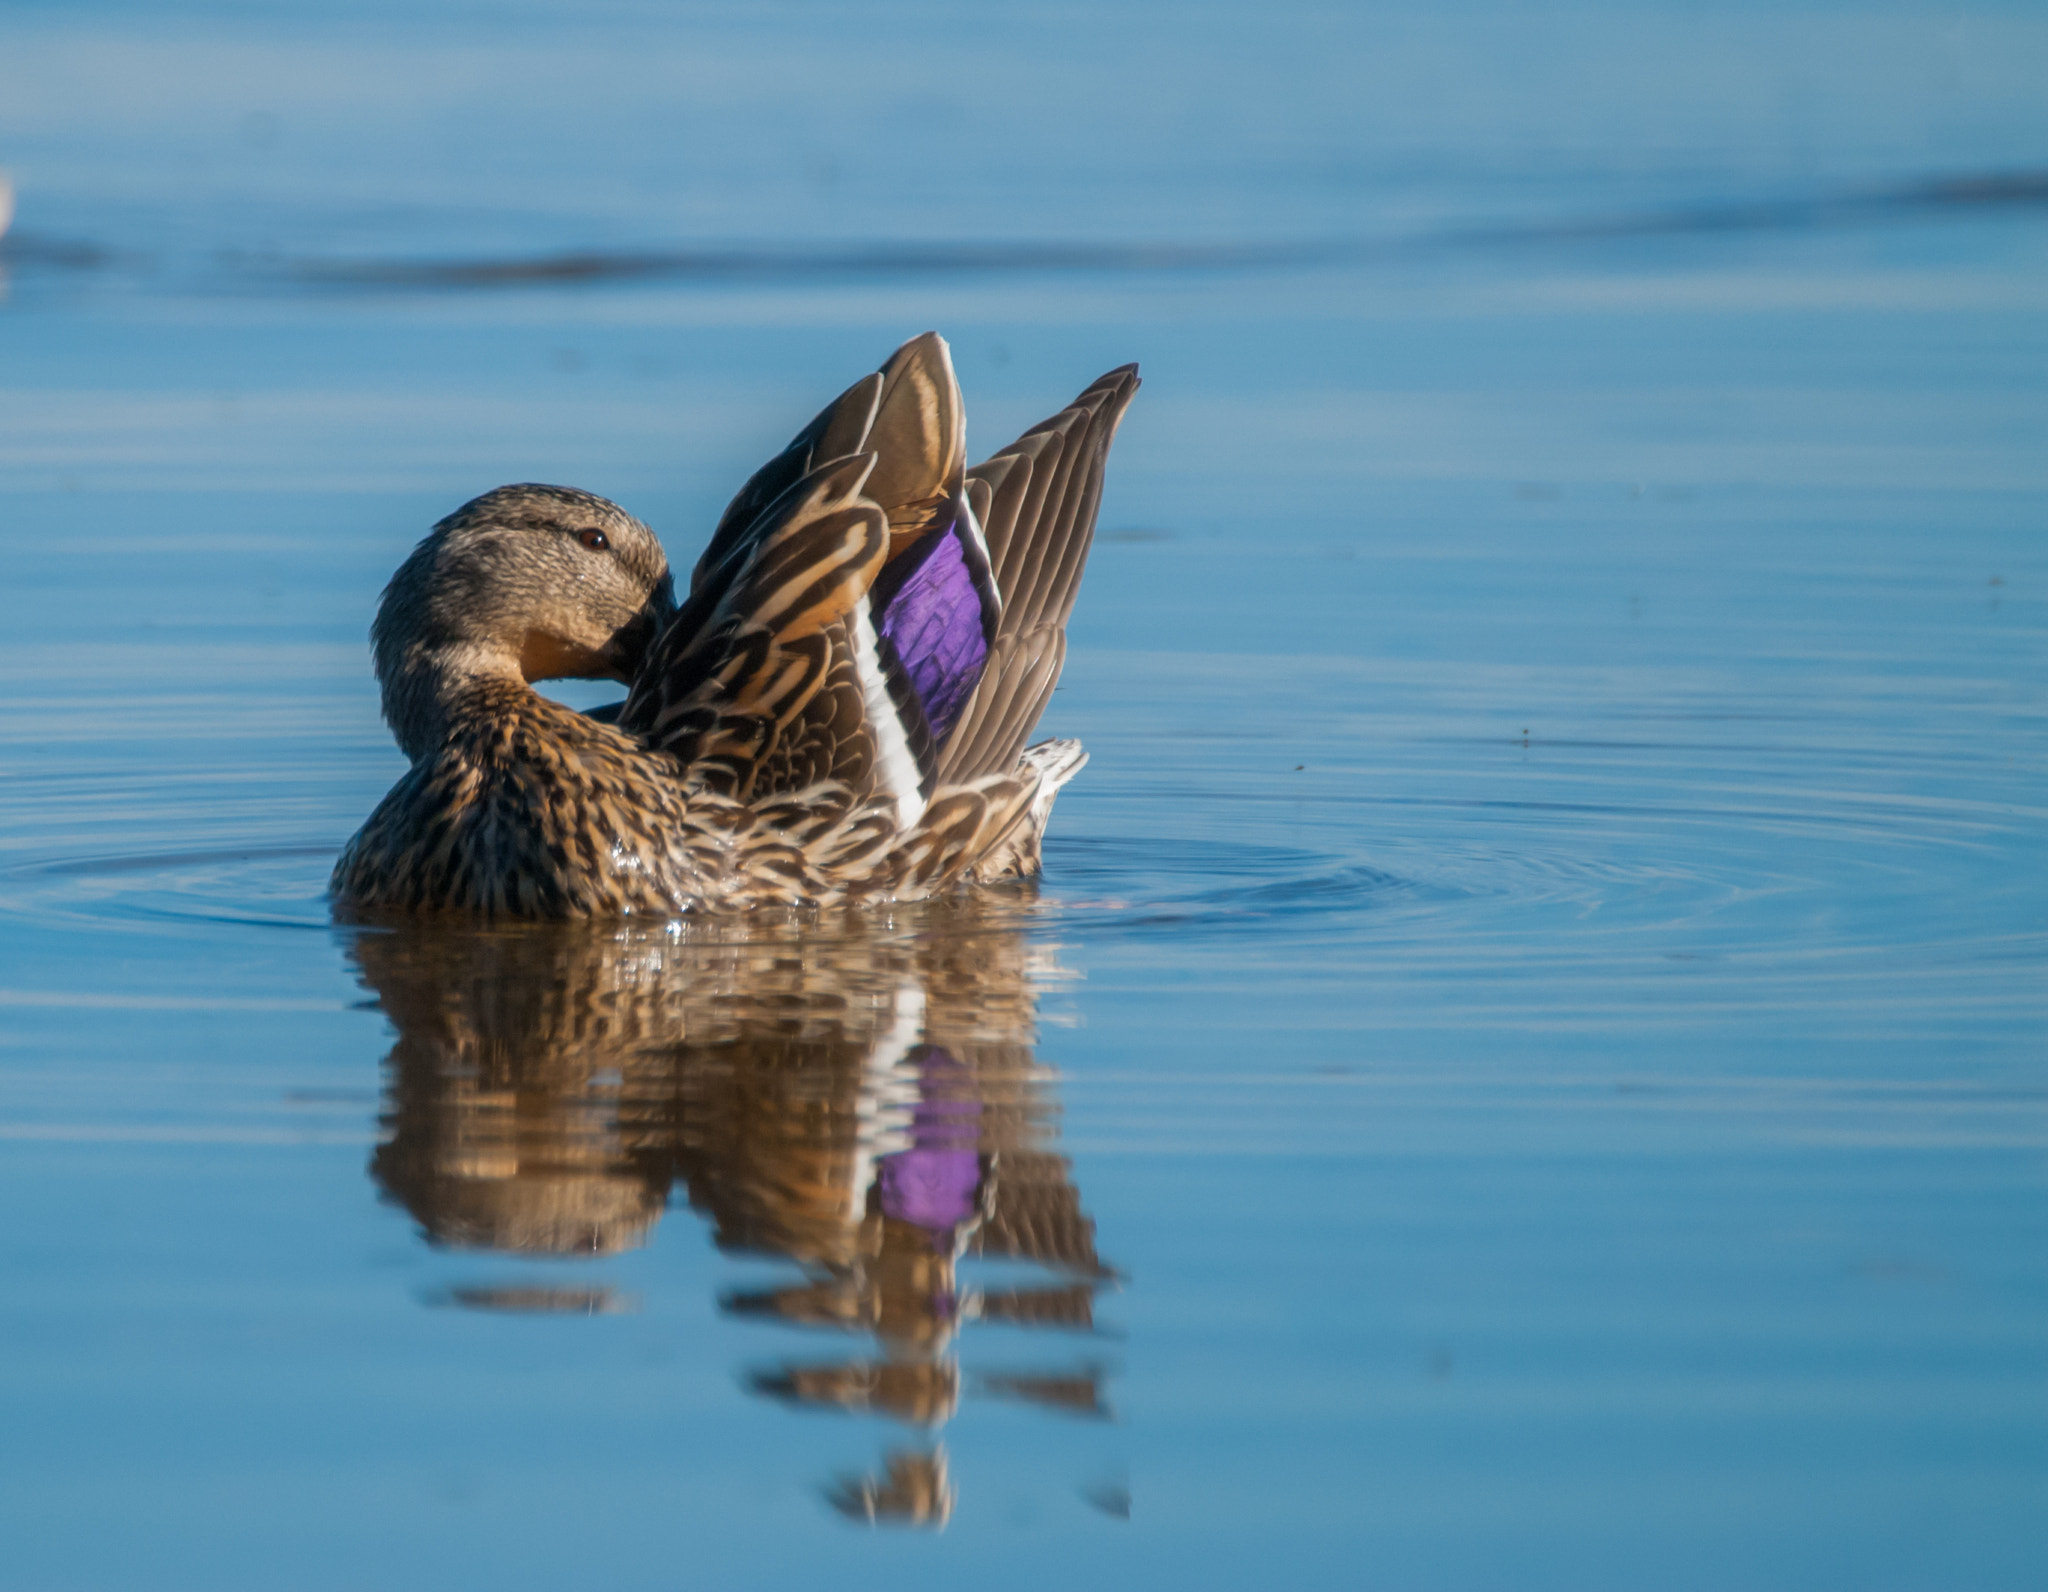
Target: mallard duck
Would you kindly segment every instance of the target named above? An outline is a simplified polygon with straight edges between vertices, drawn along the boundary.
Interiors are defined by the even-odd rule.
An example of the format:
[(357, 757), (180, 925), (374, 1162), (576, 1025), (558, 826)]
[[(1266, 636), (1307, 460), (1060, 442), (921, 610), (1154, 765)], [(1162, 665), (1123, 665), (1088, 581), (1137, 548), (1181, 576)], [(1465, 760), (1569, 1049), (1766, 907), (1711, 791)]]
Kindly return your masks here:
[[(962, 883), (1035, 873), (1052, 800), (1086, 760), (1077, 741), (1026, 744), (1065, 660), (1065, 630), (1093, 533), (1107, 449), (1138, 383), (1135, 365), (1118, 368), (983, 465), (965, 468), (964, 409), (944, 340), (927, 332), (829, 405), (741, 489), (720, 519), (679, 607), (660, 542), (616, 503), (570, 488), (528, 484), (497, 488), (442, 519), (403, 563), (384, 592), (371, 635), (384, 715), (411, 766), (341, 854), (331, 888), (344, 911), (443, 911), (524, 918), (624, 916), (926, 898)], [(547, 678), (611, 678), (630, 688), (611, 714), (579, 714), (530, 688)]]

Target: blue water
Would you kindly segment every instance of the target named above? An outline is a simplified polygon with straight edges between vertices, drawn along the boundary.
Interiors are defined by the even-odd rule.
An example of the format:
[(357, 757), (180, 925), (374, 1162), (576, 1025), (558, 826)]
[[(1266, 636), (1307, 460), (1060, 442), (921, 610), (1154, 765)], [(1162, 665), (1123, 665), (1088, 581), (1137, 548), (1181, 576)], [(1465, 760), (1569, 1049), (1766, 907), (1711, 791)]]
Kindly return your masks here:
[[(971, 15), (940, 6), (149, 5), (77, 0), (0, 16), (0, 161), (16, 187), (0, 352), (0, 1578), (9, 1588), (1032, 1584), (2026, 1589), (2048, 1576), (2048, 21), (2033, 8), (1086, 6)], [(1039, 895), (796, 928), (366, 935), (331, 925), (321, 889), (335, 851), (402, 767), (378, 718), (363, 635), (382, 580), (435, 517), (502, 480), (561, 480), (620, 498), (688, 565), (731, 488), (828, 396), (926, 326), (951, 338), (980, 454), (1129, 358), (1147, 380), (1120, 438), (1050, 732), (1082, 736), (1094, 761), (1060, 801)], [(883, 1163), (920, 1139), (919, 1111), (964, 1114), (983, 1166), (953, 1272), (877, 1216)]]

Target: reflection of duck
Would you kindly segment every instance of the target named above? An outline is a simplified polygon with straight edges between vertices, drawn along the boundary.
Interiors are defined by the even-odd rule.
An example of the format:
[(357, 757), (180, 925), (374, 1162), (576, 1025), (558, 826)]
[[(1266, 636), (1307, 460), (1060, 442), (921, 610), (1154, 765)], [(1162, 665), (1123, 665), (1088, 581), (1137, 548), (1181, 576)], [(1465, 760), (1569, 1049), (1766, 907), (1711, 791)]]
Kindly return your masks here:
[[(678, 1182), (726, 1249), (794, 1261), (803, 1273), (785, 1285), (727, 1295), (729, 1314), (865, 1336), (873, 1347), (850, 1358), (758, 1368), (747, 1381), (758, 1392), (800, 1407), (874, 1413), (933, 1430), (954, 1416), (963, 1393), (957, 1335), (976, 1320), (1089, 1331), (1106, 1270), (1057, 1143), (1051, 1078), (1032, 1051), (1036, 993), (1051, 964), (1024, 936), (1017, 902), (969, 900), (816, 921), (702, 920), (681, 931), (571, 924), (465, 928), (416, 923), (356, 937), (352, 955), (398, 1033), (388, 1060), (385, 1137), (371, 1165), (374, 1178), (441, 1245), (532, 1254), (602, 1254), (645, 1243)], [(940, 1453), (898, 1452), (880, 1477), (842, 1481), (829, 1494), (855, 1516), (942, 1522), (951, 1493)], [(1100, 1367), (1085, 1365), (1049, 1374), (988, 1374), (967, 1390), (1071, 1413), (1103, 1413)], [(458, 1289), (450, 1302), (495, 1308), (602, 1309), (601, 1290)], [(1019, 1287), (979, 1289), (962, 1282), (958, 1265), (970, 1257), (1030, 1262), (1053, 1273)]]
[(372, 1164), (377, 1181), (417, 1217), (430, 1238), (447, 1245), (540, 1254), (605, 1253), (642, 1244), (664, 1208), (671, 1173), (668, 1134), (650, 1097), (667, 1091), (638, 1048), (655, 1043), (660, 1014), (617, 999), (614, 947), (597, 937), (576, 938), (537, 929), (523, 933), (367, 933), (355, 941), (354, 956), (398, 1033), (388, 1065), (386, 1136)]
[[(834, 402), (742, 488), (715, 531), (678, 613), (661, 549), (646, 527), (606, 500), (553, 486), (508, 486), (476, 499), (437, 525), (392, 578), (372, 632), (385, 715), (412, 765), (351, 842), (332, 877), (336, 898), (352, 908), (448, 909), (524, 918), (669, 914), (701, 908), (928, 896), (961, 879), (1035, 872), (1051, 801), (1084, 760), (1077, 742), (1024, 747), (1060, 672), (1066, 623), (1089, 548), (1108, 445), (1138, 382), (1133, 366), (1112, 373), (994, 459), (966, 470), (964, 412), (944, 341), (926, 333)], [(529, 681), (565, 676), (623, 679), (632, 691), (609, 724), (538, 697)]]

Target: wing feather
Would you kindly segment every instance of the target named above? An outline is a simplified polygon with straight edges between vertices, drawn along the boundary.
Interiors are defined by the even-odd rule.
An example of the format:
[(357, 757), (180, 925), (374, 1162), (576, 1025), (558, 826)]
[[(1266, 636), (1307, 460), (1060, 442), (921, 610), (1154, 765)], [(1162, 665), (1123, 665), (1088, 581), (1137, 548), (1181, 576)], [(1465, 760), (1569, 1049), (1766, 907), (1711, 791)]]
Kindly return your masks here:
[(712, 579), (702, 582), (653, 649), (618, 718), (621, 726), (678, 759), (688, 779), (746, 801), (799, 765), (803, 784), (837, 773), (835, 760), (873, 761), (843, 687), (846, 622), (862, 602), (886, 555), (889, 529), (884, 511), (862, 493), (874, 456), (858, 454), (827, 464), (800, 478), (757, 515), (746, 541), (734, 544)]
[(963, 736), (959, 731), (947, 745), (940, 780), (951, 783), (953, 768), (1012, 768), (1056, 684), (1065, 656), (1065, 634), (1055, 625), (1043, 625), (1031, 631), (1000, 637), (994, 647)]
[(1139, 384), (1135, 366), (1124, 366), (1095, 381), (1067, 408), (1034, 427), (1001, 453), (967, 472), (970, 501), (985, 492), (988, 506), (981, 518), (1003, 607), (990, 657), (979, 685), (941, 751), (939, 785), (1010, 771), (1057, 682), (1065, 654), (1064, 634), (1093, 538), (1107, 454), (1119, 422)]
[(892, 536), (892, 559), (929, 531), (950, 525), (965, 466), (965, 415), (946, 343), (936, 332), (927, 332), (903, 344), (883, 367), (877, 407), (866, 446), (877, 453), (879, 461), (868, 492), (889, 514)]
[[(743, 649), (738, 630), (719, 633), (736, 609), (786, 642), (821, 633), (826, 647), (781, 689), (762, 679), (755, 693), (779, 703), (772, 735), (736, 724), (720, 735), (722, 768), (749, 759), (741, 785), (757, 796), (801, 788), (822, 777), (838, 780), (859, 800), (880, 796), (894, 800), (902, 823), (914, 822), (935, 782), (939, 745), (975, 684), (997, 612), (994, 583), (964, 487), (964, 412), (944, 339), (928, 332), (900, 346), (884, 366), (833, 401), (736, 495), (696, 567), (690, 595), (672, 628), (680, 640), (662, 648), (671, 679), (662, 711), (640, 719), (669, 745), (676, 727), (700, 738), (676, 749), (706, 756), (705, 715), (689, 658), (704, 645), (736, 662)], [(814, 538), (788, 542), (784, 499), (796, 483), (824, 469), (834, 450), (855, 447), (874, 461), (861, 493), (888, 521), (884, 573), (849, 604), (832, 561), (820, 562)]]
[(691, 593), (700, 591), (708, 578), (751, 540), (748, 533), (758, 530), (763, 511), (818, 466), (866, 449), (866, 439), (875, 422), (884, 378), (880, 372), (861, 378), (812, 419), (781, 453), (757, 470), (729, 503), (693, 571)]
[(652, 650), (617, 722), (676, 759), (707, 797), (744, 803), (732, 843), (735, 864), (764, 898), (821, 900), (848, 893), (918, 896), (949, 885), (998, 852), (1028, 872), (1052, 796), (1081, 762), (1078, 746), (1054, 742), (1025, 755), (1022, 747), (1056, 686), (1066, 653), (1065, 629), (1092, 539), (1108, 445), (1138, 383), (1134, 366), (1110, 373), (992, 459), (963, 472), (962, 412), (944, 342), (926, 333), (836, 400), (735, 496), (696, 569), (689, 599)]

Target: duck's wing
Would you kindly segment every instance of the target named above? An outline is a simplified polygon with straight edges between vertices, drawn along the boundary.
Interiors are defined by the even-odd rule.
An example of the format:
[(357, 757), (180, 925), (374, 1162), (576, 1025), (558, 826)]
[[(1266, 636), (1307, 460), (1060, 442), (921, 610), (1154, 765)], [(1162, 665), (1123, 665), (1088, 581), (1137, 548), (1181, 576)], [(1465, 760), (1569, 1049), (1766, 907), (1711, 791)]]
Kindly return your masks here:
[(969, 515), (981, 527), (1001, 605), (991, 635), (984, 666), (942, 746), (937, 781), (947, 785), (1012, 770), (1058, 679), (1065, 656), (1065, 631), (1093, 536), (1107, 455), (1118, 424), (1140, 384), (1136, 365), (1125, 365), (1099, 378), (1066, 408), (1034, 427), (1006, 449), (965, 473)]
[(906, 743), (917, 755), (922, 792), (928, 797), (940, 780), (941, 753), (981, 677), (1003, 610), (989, 550), (967, 492), (964, 413), (946, 344), (929, 332), (903, 346), (884, 369), (886, 385), (870, 441), (883, 460), (869, 494), (890, 508), (891, 553), (869, 596), (868, 610), (888, 696)]
[(875, 692), (877, 714), (894, 710), (889, 735), (908, 749), (922, 798), (990, 776), (1016, 774), (1023, 748), (1057, 682), (1065, 657), (1065, 631), (1091, 544), (1108, 452), (1120, 421), (1140, 383), (1135, 364), (1099, 377), (1067, 407), (973, 470), (964, 470), (963, 412), (945, 344), (933, 333), (904, 344), (888, 365), (869, 444), (882, 457), (868, 494), (890, 507), (891, 552), (863, 607), (888, 701)]
[(792, 486), (820, 465), (866, 450), (867, 438), (875, 420), (883, 385), (881, 373), (864, 377), (831, 402), (795, 436), (787, 447), (753, 474), (729, 503), (693, 571), (690, 592), (694, 597), (711, 581), (729, 577), (738, 569), (734, 556), (769, 529), (763, 513)]
[(964, 410), (944, 340), (930, 331), (903, 344), (880, 370), (861, 379), (830, 403), (777, 456), (757, 470), (729, 503), (694, 569), (690, 586), (693, 595), (730, 567), (733, 553), (763, 532), (763, 511), (794, 483), (821, 465), (856, 452), (874, 452), (877, 461), (864, 493), (884, 508), (891, 526), (891, 559), (952, 518), (966, 466)]
[(796, 684), (770, 735), (748, 737), (752, 760), (712, 783), (750, 801), (804, 791), (829, 780), (849, 803), (883, 801), (905, 829), (917, 821), (936, 785), (940, 746), (977, 682), (999, 610), (987, 551), (966, 503), (963, 410), (945, 342), (930, 332), (903, 345), (882, 369), (843, 393), (742, 489), (725, 513), (693, 575), (691, 595), (652, 654), (620, 725), (689, 762), (705, 755), (697, 727), (712, 704), (701, 696), (703, 652), (732, 644), (706, 632), (738, 622), (749, 601), (741, 591), (765, 542), (784, 535), (796, 485), (829, 469), (828, 451), (853, 446), (874, 462), (859, 495), (885, 518), (886, 550), (870, 588), (853, 595), (806, 646), (816, 665)]
[[(1019, 769), (1019, 752), (1058, 676), (1064, 629), (1091, 536), (1108, 441), (1137, 381), (1132, 368), (1113, 373), (984, 466), (964, 470), (964, 414), (944, 340), (928, 333), (902, 346), (880, 372), (849, 389), (741, 490), (695, 570), (690, 597), (654, 650), (619, 719), (621, 727), (677, 757), (699, 784), (752, 804), (795, 798), (814, 806), (820, 784), (836, 786), (841, 809), (880, 807), (876, 819), (845, 831), (819, 812), (841, 869), (869, 857), (904, 889), (953, 871), (1015, 825), (1046, 771)], [(853, 438), (862, 446), (858, 476), (818, 455)], [(882, 846), (882, 829), (892, 827), (915, 843)], [(787, 840), (806, 828), (789, 813)]]
[(858, 453), (812, 468), (766, 504), (714, 568), (702, 575), (674, 621), (653, 648), (619, 715), (619, 727), (677, 758), (690, 781), (745, 802), (769, 792), (841, 777), (857, 792), (877, 751), (859, 683), (848, 671), (845, 622), (858, 611), (886, 555), (890, 537), (886, 513), (862, 491), (877, 463), (872, 453)]

